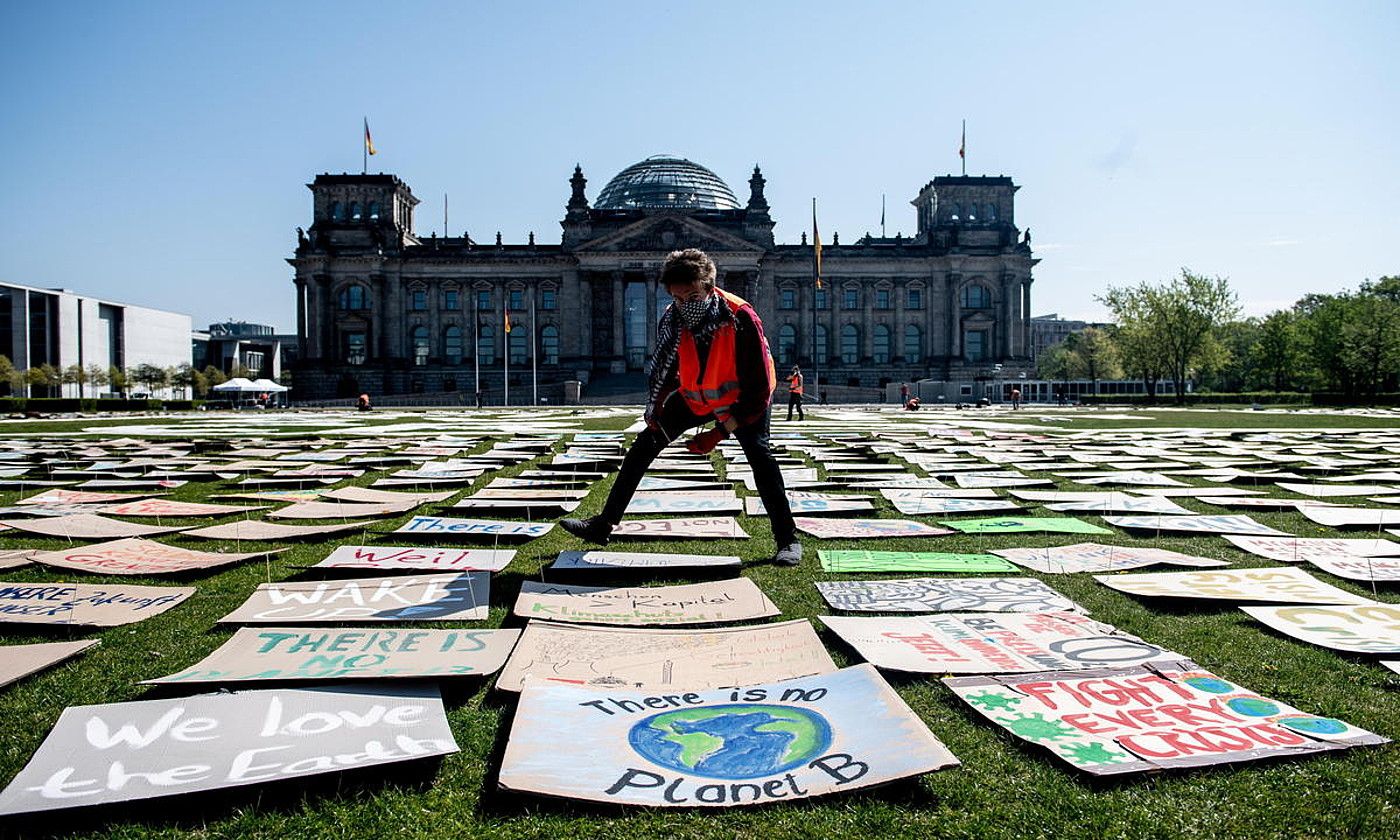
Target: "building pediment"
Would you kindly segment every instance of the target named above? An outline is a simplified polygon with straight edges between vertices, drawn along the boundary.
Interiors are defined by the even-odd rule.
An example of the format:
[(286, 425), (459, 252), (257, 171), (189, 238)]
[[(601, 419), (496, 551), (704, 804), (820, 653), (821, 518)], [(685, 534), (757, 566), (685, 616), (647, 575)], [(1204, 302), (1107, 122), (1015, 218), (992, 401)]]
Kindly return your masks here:
[(624, 227), (578, 245), (574, 250), (578, 253), (667, 252), (677, 249), (694, 247), (710, 252), (745, 252), (755, 255), (763, 251), (762, 247), (743, 238), (704, 223), (686, 215), (675, 213), (663, 213), (641, 219)]

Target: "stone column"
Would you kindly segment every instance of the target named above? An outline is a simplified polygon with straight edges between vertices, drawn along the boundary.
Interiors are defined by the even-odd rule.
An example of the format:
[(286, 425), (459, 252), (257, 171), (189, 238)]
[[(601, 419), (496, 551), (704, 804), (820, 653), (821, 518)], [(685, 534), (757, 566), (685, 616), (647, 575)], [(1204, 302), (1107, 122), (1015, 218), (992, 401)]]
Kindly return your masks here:
[(647, 326), (647, 341), (648, 347), (654, 347), (657, 332), (658, 320), (657, 310), (658, 306), (658, 284), (644, 277), (645, 289), (646, 322)]
[(1000, 302), (998, 318), (998, 332), (999, 358), (1003, 360), (1008, 359), (1011, 354), (1013, 324), (1015, 319), (1013, 315), (1013, 277), (1009, 274), (1002, 274), (1000, 286)]
[(962, 352), (961, 339), (961, 318), (960, 291), (961, 275), (957, 273), (949, 273), (946, 278), (948, 313), (948, 327), (947, 354), (952, 361), (960, 358)]
[(1032, 350), (1033, 331), (1031, 300), (1031, 281), (1029, 277), (1022, 281), (1021, 288), (1023, 300), (1022, 317), (1023, 324), (1021, 354), (1025, 359), (1030, 357)]
[(330, 291), (331, 279), (329, 275), (322, 274), (315, 277), (317, 305), (318, 313), (317, 317), (316, 344), (318, 349), (317, 356), (323, 359), (331, 360), (335, 357), (332, 341), (333, 332), (332, 325), (333, 314), (332, 297)]
[(298, 354), (299, 358), (308, 358), (307, 309), (307, 282), (299, 277), (294, 280), (297, 310), (296, 323)]
[(381, 360), (389, 355), (386, 331), (390, 306), (390, 295), (386, 275), (376, 274), (370, 277), (372, 297), (372, 305), (370, 322), (372, 335), (368, 336), (370, 345), (366, 349), (372, 359)]
[(625, 319), (626, 315), (624, 294), (625, 290), (625, 273), (619, 270), (614, 270), (610, 274), (612, 305), (613, 342), (612, 353), (615, 362), (620, 359), (625, 366)]

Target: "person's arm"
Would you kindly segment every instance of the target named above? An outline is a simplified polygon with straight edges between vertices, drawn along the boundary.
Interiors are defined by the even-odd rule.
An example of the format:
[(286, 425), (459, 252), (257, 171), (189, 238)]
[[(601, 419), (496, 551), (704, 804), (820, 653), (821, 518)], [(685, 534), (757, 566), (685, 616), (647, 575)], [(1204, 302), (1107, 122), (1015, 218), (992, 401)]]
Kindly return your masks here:
[(726, 430), (732, 432), (761, 418), (769, 410), (774, 384), (768, 377), (769, 353), (761, 322), (747, 310), (741, 310), (736, 315), (736, 363), (740, 386), (740, 397), (722, 417), (717, 417)]
[(674, 305), (668, 305), (658, 322), (656, 346), (652, 355), (648, 385), (648, 399), (643, 418), (649, 426), (653, 425), (662, 404), (679, 386), (677, 364), (679, 335)]

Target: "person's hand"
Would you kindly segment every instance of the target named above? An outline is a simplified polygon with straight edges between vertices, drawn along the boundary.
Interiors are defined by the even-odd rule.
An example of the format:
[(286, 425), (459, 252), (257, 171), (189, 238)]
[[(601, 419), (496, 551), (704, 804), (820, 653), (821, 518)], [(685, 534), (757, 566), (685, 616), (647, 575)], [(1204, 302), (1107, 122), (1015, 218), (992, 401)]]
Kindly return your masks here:
[(687, 450), (694, 454), (707, 454), (714, 450), (718, 443), (727, 436), (727, 432), (721, 427), (716, 427), (700, 433), (693, 437), (686, 445)]

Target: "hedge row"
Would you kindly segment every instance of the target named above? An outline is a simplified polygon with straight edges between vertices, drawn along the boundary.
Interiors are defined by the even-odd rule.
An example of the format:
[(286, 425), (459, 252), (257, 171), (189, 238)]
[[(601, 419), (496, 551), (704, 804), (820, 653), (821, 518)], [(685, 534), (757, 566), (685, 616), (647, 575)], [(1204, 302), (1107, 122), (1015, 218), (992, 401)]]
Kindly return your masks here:
[(191, 410), (202, 402), (190, 400), (123, 399), (34, 398), (0, 397), (0, 413), (36, 413), (43, 414), (66, 413), (122, 412), (172, 410)]
[[(1251, 392), (1229, 393), (1202, 392), (1186, 394), (1184, 405), (1209, 405), (1238, 404), (1289, 405), (1307, 405), (1316, 402), (1315, 395), (1296, 392)], [(1162, 395), (1150, 400), (1147, 394), (1086, 395), (1079, 395), (1079, 402), (1086, 405), (1148, 405), (1163, 406), (1180, 405), (1172, 394)]]

